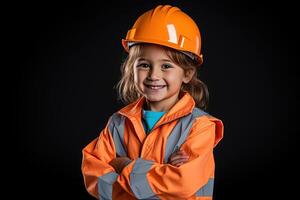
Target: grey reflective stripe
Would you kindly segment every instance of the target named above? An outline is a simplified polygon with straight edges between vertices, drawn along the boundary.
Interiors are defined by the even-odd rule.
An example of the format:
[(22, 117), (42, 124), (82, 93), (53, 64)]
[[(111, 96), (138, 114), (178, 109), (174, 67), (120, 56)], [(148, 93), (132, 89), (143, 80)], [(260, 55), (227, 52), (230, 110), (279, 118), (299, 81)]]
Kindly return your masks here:
[(102, 200), (112, 200), (112, 191), (113, 183), (117, 180), (118, 174), (114, 172), (110, 172), (98, 177), (98, 189), (99, 199)]
[(120, 115), (121, 114), (114, 113), (116, 114), (113, 114), (109, 123), (109, 130), (112, 135), (114, 141), (116, 152), (118, 156), (127, 156), (126, 149), (124, 143), (124, 135), (125, 117)]
[(154, 193), (151, 188), (148, 182), (146, 175), (147, 173), (150, 169), (153, 164), (153, 161), (145, 160), (144, 160), (140, 158), (138, 159), (137, 159), (130, 174), (130, 185), (131, 189), (134, 194), (136, 198), (141, 199), (159, 199)]
[(206, 184), (197, 191), (196, 194), (197, 197), (212, 196), (213, 196), (213, 195), (214, 179), (212, 178), (210, 178), (207, 184)]
[(188, 135), (193, 124), (193, 122), (196, 118), (201, 116), (203, 115), (207, 115), (209, 114), (197, 108), (194, 108), (191, 114), (188, 115), (179, 119), (176, 125), (170, 134), (167, 141), (165, 152), (164, 162), (167, 163), (170, 156), (173, 152), (177, 151), (184, 142), (186, 139)]

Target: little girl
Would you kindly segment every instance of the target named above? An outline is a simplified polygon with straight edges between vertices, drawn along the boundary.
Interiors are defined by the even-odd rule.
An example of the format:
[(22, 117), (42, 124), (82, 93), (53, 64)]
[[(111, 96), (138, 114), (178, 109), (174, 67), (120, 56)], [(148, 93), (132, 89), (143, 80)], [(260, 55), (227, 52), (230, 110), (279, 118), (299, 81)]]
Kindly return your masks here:
[(119, 93), (122, 100), (129, 104), (111, 116), (105, 128), (101, 131), (100, 135), (83, 149), (82, 171), (86, 188), (89, 193), (99, 199), (161, 199), (165, 200), (178, 199), (212, 199), (215, 167), (213, 149), (223, 137), (223, 122), (201, 110), (206, 108), (208, 101), (208, 91), (206, 85), (197, 78), (197, 71), (203, 60), (200, 53), (201, 43), (200, 32), (194, 21), (177, 7), (160, 5), (140, 16), (127, 34), (126, 38), (122, 42), (125, 49), (129, 54), (122, 66), (122, 77), (118, 85)]

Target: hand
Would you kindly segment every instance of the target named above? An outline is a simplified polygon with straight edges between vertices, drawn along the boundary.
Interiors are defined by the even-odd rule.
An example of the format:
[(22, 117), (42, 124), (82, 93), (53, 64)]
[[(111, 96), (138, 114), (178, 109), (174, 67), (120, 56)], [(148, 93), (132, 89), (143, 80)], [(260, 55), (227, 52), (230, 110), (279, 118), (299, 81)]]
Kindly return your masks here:
[(171, 155), (168, 163), (174, 166), (178, 167), (187, 162), (189, 158), (189, 157), (185, 151), (181, 150), (180, 150), (176, 152), (175, 152), (172, 154)]
[(125, 166), (126, 167), (131, 161), (132, 160), (127, 157), (118, 157), (114, 159), (110, 162), (109, 163), (115, 170), (119, 175)]

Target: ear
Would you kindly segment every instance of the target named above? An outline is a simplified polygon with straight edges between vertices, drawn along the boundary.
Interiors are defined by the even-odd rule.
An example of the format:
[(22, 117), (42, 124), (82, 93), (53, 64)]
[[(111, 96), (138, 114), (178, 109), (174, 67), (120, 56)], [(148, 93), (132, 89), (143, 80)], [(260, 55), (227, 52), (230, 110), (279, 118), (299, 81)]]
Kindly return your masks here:
[(194, 75), (196, 71), (195, 68), (191, 68), (187, 70), (186, 70), (183, 80), (183, 81), (185, 84), (189, 83), (189, 82), (192, 78)]

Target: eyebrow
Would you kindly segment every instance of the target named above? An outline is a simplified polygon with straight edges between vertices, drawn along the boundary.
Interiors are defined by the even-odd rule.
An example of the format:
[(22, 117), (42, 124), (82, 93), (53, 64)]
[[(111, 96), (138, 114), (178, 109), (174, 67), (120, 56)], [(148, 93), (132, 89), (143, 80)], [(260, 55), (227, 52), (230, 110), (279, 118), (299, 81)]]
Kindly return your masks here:
[[(149, 61), (151, 60), (141, 57), (136, 60), (140, 61)], [(161, 59), (158, 61), (169, 62), (173, 62), (169, 59)]]

